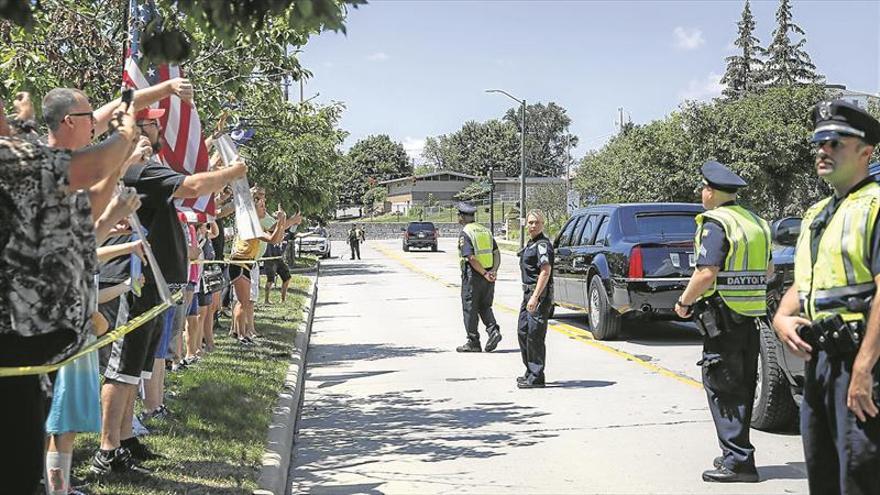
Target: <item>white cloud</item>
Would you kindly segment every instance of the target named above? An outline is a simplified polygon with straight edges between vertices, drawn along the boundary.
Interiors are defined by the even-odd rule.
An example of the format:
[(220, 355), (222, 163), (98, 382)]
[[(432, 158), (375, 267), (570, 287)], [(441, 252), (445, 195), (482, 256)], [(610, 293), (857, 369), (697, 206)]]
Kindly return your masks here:
[(425, 138), (415, 138), (407, 136), (402, 141), (403, 146), (410, 158), (414, 159), (417, 162), (421, 162), (422, 158), (421, 155), (423, 150), (425, 146)]
[(366, 59), (373, 62), (382, 62), (387, 60), (391, 57), (387, 53), (383, 52), (376, 52), (367, 56)]
[(675, 37), (675, 46), (680, 49), (687, 50), (694, 50), (706, 43), (701, 30), (694, 28), (686, 28), (679, 26), (674, 29), (673, 33)]
[(725, 86), (721, 83), (722, 75), (713, 72), (702, 79), (693, 79), (688, 82), (688, 87), (679, 94), (680, 100), (706, 100), (720, 96)]

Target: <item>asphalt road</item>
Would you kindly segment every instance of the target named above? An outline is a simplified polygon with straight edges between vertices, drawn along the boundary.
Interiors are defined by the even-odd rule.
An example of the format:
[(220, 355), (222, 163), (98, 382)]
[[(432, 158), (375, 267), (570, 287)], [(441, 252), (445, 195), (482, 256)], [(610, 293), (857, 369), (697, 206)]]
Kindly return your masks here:
[(808, 492), (800, 436), (752, 431), (761, 483), (724, 485), (702, 483), (700, 475), (720, 452), (696, 365), (701, 347), (695, 331), (686, 325), (648, 323), (625, 326), (622, 340), (608, 343), (591, 340), (584, 314), (559, 310), (547, 336), (547, 389), (517, 390), (514, 378), (523, 371), (516, 338), (516, 318), (521, 296), (517, 258), (504, 254), (495, 300), (496, 315), (502, 327), (503, 339), (494, 353), (458, 354), (453, 349), (465, 340), (460, 307), (458, 266), (454, 239), (441, 239), (440, 252), (402, 252), (399, 241), (371, 241), (362, 247), (362, 261), (350, 261), (344, 244), (334, 243), (335, 258), (323, 263), (307, 368), (305, 396), (291, 471), (291, 493), (512, 493), (662, 493), (775, 494)]

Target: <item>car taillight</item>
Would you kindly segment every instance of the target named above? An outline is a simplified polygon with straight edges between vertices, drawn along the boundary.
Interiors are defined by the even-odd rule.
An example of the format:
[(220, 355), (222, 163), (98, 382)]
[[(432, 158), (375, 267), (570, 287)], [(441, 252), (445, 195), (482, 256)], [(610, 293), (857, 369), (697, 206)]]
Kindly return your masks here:
[(643, 278), (644, 275), (642, 250), (640, 246), (634, 246), (631, 251), (629, 261), (628, 278)]

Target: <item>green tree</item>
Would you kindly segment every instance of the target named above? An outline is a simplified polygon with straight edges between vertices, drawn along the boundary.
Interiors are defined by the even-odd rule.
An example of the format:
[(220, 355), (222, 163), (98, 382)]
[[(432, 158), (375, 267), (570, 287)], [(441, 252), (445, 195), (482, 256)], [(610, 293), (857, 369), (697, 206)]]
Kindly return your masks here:
[(463, 201), (473, 201), (483, 199), (488, 197), (491, 191), (489, 182), (479, 181), (475, 181), (454, 195), (455, 199)]
[(548, 232), (557, 232), (562, 226), (568, 218), (567, 203), (567, 189), (565, 184), (542, 184), (528, 188), (527, 208), (539, 208), (546, 214), (547, 228)]
[(380, 186), (376, 186), (369, 189), (364, 194), (362, 200), (364, 207), (372, 211), (376, 206), (377, 202), (381, 206), (383, 205), (387, 197), (387, 188)]
[(741, 201), (770, 219), (789, 214), (800, 214), (810, 205), (828, 193), (828, 188), (815, 174), (809, 137), (812, 131), (812, 123), (809, 118), (810, 109), (826, 96), (823, 88), (813, 85), (773, 88), (734, 100), (721, 100), (708, 103), (687, 103), (665, 118), (635, 127), (626, 135), (617, 135), (599, 151), (587, 155), (581, 163), (575, 186), (589, 202), (658, 201), (697, 201), (699, 197), (694, 190), (699, 183), (698, 171), (701, 164), (712, 158), (728, 165), (751, 184), (741, 192)]
[(759, 56), (765, 55), (765, 50), (760, 46), (758, 38), (753, 35), (756, 24), (750, 8), (750, 2), (746, 0), (743, 10), (741, 20), (737, 23), (739, 36), (734, 43), (740, 50), (739, 54), (726, 57), (727, 63), (727, 69), (720, 82), (727, 85), (722, 94), (729, 98), (739, 98), (760, 88), (761, 79), (763, 72), (763, 63)]
[(487, 178), (490, 168), (510, 174), (518, 174), (519, 152), (518, 136), (516, 127), (509, 123), (493, 119), (486, 122), (468, 121), (456, 132), (434, 138), (428, 138), (422, 155), (428, 165), (437, 170), (450, 170)]
[[(241, 36), (249, 37), (282, 24), (301, 34), (326, 30), (345, 31), (344, 22), (348, 7), (364, 4), (364, 0), (156, 0), (159, 9), (171, 11), (176, 22), (150, 23), (144, 41), (145, 54), (149, 59), (179, 61), (188, 57), (193, 34), (197, 31), (203, 31), (223, 43), (233, 43)], [(40, 16), (53, 7), (51, 1), (33, 2), (26, 0), (11, 0), (0, 3), (0, 19), (7, 19), (10, 23), (30, 30), (42, 23)], [(110, 2), (102, 0), (79, 2), (107, 10), (125, 9), (128, 1)], [(114, 22), (121, 22), (122, 17), (118, 16)]]
[[(803, 48), (807, 41), (804, 30), (793, 22), (791, 0), (781, 0), (776, 15), (777, 26), (773, 33), (773, 39), (767, 49), (768, 58), (765, 63), (763, 79), (771, 86), (780, 86), (804, 83), (821, 83), (825, 78), (816, 72), (816, 66), (812, 63), (809, 55)], [(791, 34), (802, 35), (801, 39), (794, 43), (791, 38)]]
[(277, 87), (263, 89), (254, 93), (247, 98), (243, 110), (263, 117), (257, 122), (242, 119), (242, 125), (255, 129), (255, 137), (242, 149), (242, 153), (249, 161), (249, 182), (262, 185), (267, 191), (269, 205), (280, 203), (289, 214), (300, 210), (309, 215), (326, 215), (335, 208), (338, 184), (335, 172), (343, 158), (339, 148), (348, 134), (337, 127), (343, 111), (343, 105), (317, 106), (309, 104), (279, 104), (280, 92)]
[(413, 175), (413, 164), (408, 156), (402, 143), (393, 141), (385, 134), (369, 136), (357, 142), (348, 152), (345, 159), (340, 164), (337, 177), (340, 184), (339, 201), (343, 204), (359, 204), (369, 188), (375, 186), (377, 182)]
[[(557, 177), (564, 174), (565, 169), (570, 150), (576, 147), (578, 143), (578, 138), (568, 132), (572, 120), (567, 114), (565, 109), (553, 102), (546, 105), (542, 103), (528, 105), (526, 109), (526, 137), (525, 141), (527, 174), (531, 176), (538, 176)], [(522, 110), (520, 106), (507, 110), (504, 120), (516, 126), (517, 130), (521, 132)], [(514, 175), (519, 175), (518, 171)]]

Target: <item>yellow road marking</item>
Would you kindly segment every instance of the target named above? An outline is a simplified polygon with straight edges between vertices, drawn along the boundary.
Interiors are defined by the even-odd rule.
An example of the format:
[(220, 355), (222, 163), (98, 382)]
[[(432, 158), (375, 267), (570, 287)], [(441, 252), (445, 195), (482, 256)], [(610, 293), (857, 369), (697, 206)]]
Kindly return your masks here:
[[(702, 383), (689, 377), (645, 360), (639, 357), (596, 340), (589, 331), (564, 323), (552, 323), (547, 326), (553, 330), (585, 344), (638, 365), (650, 371), (675, 380), (686, 385), (702, 390)], [(460, 285), (447, 282), (439, 276), (425, 270), (397, 253), (380, 246), (372, 245), (371, 247), (387, 257), (396, 261), (408, 269), (440, 283), (448, 288), (458, 289)], [(520, 309), (496, 302), (493, 306), (510, 313), (518, 314)]]

